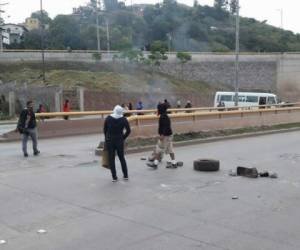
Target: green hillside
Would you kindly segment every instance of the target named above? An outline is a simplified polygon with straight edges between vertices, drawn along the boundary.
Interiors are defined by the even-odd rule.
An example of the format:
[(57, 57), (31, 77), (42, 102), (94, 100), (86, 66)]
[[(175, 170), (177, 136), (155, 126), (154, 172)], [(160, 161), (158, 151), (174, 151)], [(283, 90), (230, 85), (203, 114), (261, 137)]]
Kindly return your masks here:
[[(135, 48), (148, 50), (154, 41), (163, 41), (173, 51), (209, 51), (220, 52), (233, 51), (235, 46), (235, 33), (234, 29), (235, 21), (235, 1), (215, 0), (215, 7), (199, 5), (196, 0), (193, 7), (180, 4), (173, 0), (165, 0), (157, 5), (141, 5), (125, 6), (124, 2), (112, 1), (104, 1), (106, 10), (100, 13), (99, 19), (101, 43), (101, 49), (106, 50), (108, 43), (111, 50), (121, 50)], [(76, 9), (73, 15), (58, 15), (52, 20), (45, 14), (42, 21), (50, 27), (44, 33), (46, 48), (51, 49), (97, 49), (96, 28), (96, 1), (92, 0), (86, 6), (82, 6)], [(265, 21), (261, 22), (251, 18), (241, 18), (241, 51), (254, 52), (277, 52), (300, 51), (300, 35), (268, 25)], [(24, 42), (20, 45), (13, 45), (9, 48), (17, 48), (36, 49), (40, 48), (40, 30), (34, 30), (25, 35)], [(41, 19), (41, 15), (37, 12), (31, 16)], [(107, 26), (109, 33), (109, 42), (107, 42)]]

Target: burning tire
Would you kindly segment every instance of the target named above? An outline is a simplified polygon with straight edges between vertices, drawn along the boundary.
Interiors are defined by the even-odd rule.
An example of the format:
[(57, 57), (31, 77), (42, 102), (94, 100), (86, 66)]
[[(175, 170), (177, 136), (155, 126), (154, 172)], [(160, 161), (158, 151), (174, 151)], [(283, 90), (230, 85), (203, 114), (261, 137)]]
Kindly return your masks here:
[(199, 159), (194, 161), (194, 170), (198, 171), (211, 172), (215, 171), (219, 171), (220, 167), (220, 162), (218, 160), (210, 159)]

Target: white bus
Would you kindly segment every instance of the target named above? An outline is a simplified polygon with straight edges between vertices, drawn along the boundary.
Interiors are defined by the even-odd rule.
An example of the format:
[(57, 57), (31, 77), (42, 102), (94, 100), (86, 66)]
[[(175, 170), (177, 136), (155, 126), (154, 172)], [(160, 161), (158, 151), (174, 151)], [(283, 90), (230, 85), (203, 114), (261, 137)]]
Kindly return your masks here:
[[(276, 95), (271, 93), (265, 93), (245, 92), (238, 92), (238, 106), (243, 107), (250, 106), (269, 105), (273, 105), (278, 103)], [(215, 97), (214, 103), (214, 107), (234, 107), (235, 105), (235, 92), (216, 92)]]

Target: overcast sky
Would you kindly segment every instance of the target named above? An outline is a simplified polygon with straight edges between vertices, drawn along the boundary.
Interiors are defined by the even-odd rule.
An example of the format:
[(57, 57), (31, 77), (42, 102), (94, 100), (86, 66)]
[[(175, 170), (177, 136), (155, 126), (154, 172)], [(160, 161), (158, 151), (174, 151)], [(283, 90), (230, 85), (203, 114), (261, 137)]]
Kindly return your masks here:
[[(281, 23), (280, 13), (279, 9), (283, 9), (283, 28), (290, 30), (300, 34), (300, 17), (299, 13), (300, 5), (300, 1), (298, 0), (240, 0), (241, 10), (241, 15), (255, 18), (262, 21), (267, 20), (269, 24), (280, 27)], [(0, 3), (4, 3), (8, 2), (9, 4), (1, 8), (7, 12), (1, 15), (5, 18), (5, 22), (18, 23), (24, 22), (25, 18), (29, 16), (34, 11), (39, 9), (40, 0), (0, 0)], [(43, 0), (44, 8), (50, 15), (52, 18), (59, 14), (68, 14), (72, 12), (72, 8), (75, 7), (86, 4), (89, 0)], [(132, 3), (152, 3), (162, 2), (162, 0), (125, 0), (126, 4), (128, 5)], [(212, 5), (215, 0), (198, 0), (199, 4), (204, 5)], [(178, 0), (178, 2), (193, 5), (193, 0)]]

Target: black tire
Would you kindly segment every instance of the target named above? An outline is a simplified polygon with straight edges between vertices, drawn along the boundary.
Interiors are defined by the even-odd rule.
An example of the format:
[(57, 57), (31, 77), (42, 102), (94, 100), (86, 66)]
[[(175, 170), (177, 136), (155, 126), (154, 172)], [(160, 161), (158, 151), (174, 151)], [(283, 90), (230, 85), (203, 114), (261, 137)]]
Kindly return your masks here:
[(198, 171), (211, 172), (215, 171), (219, 171), (220, 167), (220, 162), (218, 160), (210, 159), (199, 159), (194, 161), (194, 170)]

